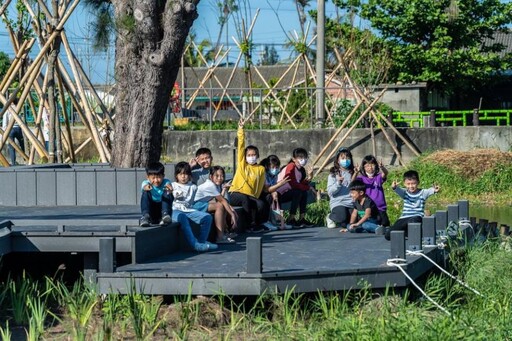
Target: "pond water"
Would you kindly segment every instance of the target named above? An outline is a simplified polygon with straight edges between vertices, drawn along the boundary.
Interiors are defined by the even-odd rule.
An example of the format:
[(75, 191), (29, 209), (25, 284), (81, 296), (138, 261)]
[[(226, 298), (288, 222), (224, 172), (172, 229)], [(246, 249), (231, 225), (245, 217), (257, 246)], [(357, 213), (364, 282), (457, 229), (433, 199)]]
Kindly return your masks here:
[(475, 206), (470, 204), (470, 217), (475, 217), (489, 220), (489, 222), (496, 222), (499, 224), (504, 224), (512, 227), (512, 207), (503, 207)]

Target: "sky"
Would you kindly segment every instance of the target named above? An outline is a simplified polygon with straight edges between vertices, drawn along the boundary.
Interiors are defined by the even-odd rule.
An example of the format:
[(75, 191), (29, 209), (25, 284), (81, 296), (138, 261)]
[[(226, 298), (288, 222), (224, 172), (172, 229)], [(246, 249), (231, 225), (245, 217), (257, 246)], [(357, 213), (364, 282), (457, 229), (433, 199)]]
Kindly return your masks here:
[[(255, 46), (254, 58), (257, 63), (259, 52), (267, 45), (272, 45), (277, 51), (281, 60), (289, 59), (291, 51), (284, 46), (287, 40), (287, 36), (293, 36), (295, 32), (300, 33), (300, 26), (294, 0), (240, 0), (241, 3), (251, 4), (244, 7), (246, 25), (248, 28), (258, 9), (260, 10), (254, 26), (252, 42)], [(72, 47), (83, 67), (95, 84), (112, 83), (113, 65), (115, 54), (113, 46), (103, 53), (92, 50), (92, 36), (88, 26), (93, 16), (85, 6), (79, 5), (66, 24), (65, 28)], [(214, 0), (201, 0), (198, 6), (199, 16), (194, 23), (192, 30), (197, 36), (196, 41), (207, 39), (215, 42), (219, 34), (218, 13)], [(226, 45), (226, 40), (233, 51), (236, 47), (232, 37), (237, 37), (235, 22), (232, 17), (227, 26), (227, 36), (225, 29), (221, 34), (221, 44)], [(14, 53), (4, 23), (0, 22), (0, 50), (13, 57)], [(336, 11), (332, 3), (326, 0), (326, 15), (334, 18)], [(314, 35), (315, 22), (310, 22), (309, 36)], [(234, 61), (239, 52), (233, 52), (228, 57), (229, 61)], [(311, 1), (311, 5), (308, 9), (316, 8), (318, 1)], [(35, 57), (37, 53), (33, 51), (30, 56)]]

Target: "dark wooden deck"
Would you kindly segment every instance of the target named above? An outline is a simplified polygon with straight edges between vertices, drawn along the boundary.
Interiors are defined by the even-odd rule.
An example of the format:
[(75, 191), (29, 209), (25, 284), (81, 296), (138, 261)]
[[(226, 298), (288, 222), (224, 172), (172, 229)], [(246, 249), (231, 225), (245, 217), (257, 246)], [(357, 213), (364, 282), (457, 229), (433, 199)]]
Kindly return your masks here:
[[(88, 255), (87, 263), (95, 262), (94, 277), (101, 292), (128, 292), (134, 284), (139, 292), (155, 294), (192, 294), (213, 295), (219, 293), (234, 295), (258, 295), (264, 292), (281, 292), (293, 288), (295, 292), (309, 292), (339, 290), (362, 287), (368, 285), (377, 288), (406, 286), (410, 283), (398, 269), (386, 265), (386, 261), (391, 258), (390, 243), (380, 235), (340, 233), (337, 229), (328, 229), (324, 227), (239, 235), (235, 245), (220, 245), (218, 250), (202, 253), (184, 251), (178, 226), (143, 228), (138, 227), (139, 207), (132, 206), (100, 206), (0, 207), (0, 220), (3, 226), (0, 230), (0, 254), (19, 252), (81, 252)], [(115, 240), (115, 252), (131, 252), (133, 256), (131, 264), (119, 264), (113, 272), (101, 271), (101, 252), (100, 241), (106, 239)], [(420, 256), (407, 256), (407, 264), (404, 268), (413, 279), (431, 270), (432, 264)], [(430, 258), (440, 262), (443, 256), (442, 251), (432, 246), (423, 249)]]

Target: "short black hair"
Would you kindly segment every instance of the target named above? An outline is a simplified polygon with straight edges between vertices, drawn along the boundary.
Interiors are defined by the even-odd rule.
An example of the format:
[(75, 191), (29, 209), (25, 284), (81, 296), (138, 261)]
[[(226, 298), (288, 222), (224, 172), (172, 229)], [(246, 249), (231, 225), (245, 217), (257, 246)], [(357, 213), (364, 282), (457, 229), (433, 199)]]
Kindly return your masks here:
[(303, 148), (297, 148), (293, 150), (292, 154), (293, 158), (304, 157), (304, 158), (308, 158), (308, 154), (306, 150)]
[(416, 180), (419, 184), (420, 180), (419, 175), (417, 171), (413, 170), (409, 170), (404, 173), (403, 178), (405, 180)]
[(165, 168), (163, 164), (159, 162), (152, 162), (147, 165), (145, 169), (147, 175), (165, 175)]
[(360, 191), (361, 191), (365, 192), (366, 188), (366, 187), (365, 183), (362, 180), (358, 179), (354, 179), (349, 185), (349, 190)]
[(175, 174), (174, 172), (175, 178), (176, 178), (178, 174), (184, 173), (190, 175), (188, 176), (192, 176), (192, 173), (191, 168), (188, 162), (182, 161), (180, 162), (178, 162), (175, 167)]
[(203, 154), (209, 154), (207, 155), (212, 156), (212, 153), (210, 149), (205, 147), (201, 147), (203, 148), (200, 148), (196, 151), (195, 156), (197, 157)]
[(246, 147), (244, 151), (244, 156), (246, 156), (249, 149), (250, 150), (254, 150), (256, 154), (256, 155), (259, 159), (259, 151), (257, 147), (253, 145), (250, 145)]

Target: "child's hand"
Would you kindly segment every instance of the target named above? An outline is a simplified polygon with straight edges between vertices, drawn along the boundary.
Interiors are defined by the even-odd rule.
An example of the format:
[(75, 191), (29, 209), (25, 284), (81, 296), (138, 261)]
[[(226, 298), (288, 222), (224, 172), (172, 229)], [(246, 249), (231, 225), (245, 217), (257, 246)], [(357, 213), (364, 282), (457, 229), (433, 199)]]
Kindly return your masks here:
[(398, 185), (398, 181), (396, 180), (394, 180), (391, 186), (394, 191)]
[(150, 184), (146, 184), (143, 188), (144, 191), (151, 191), (152, 187), (152, 185)]
[(438, 193), (440, 189), (440, 186), (437, 184), (433, 184), (433, 188), (435, 193)]

